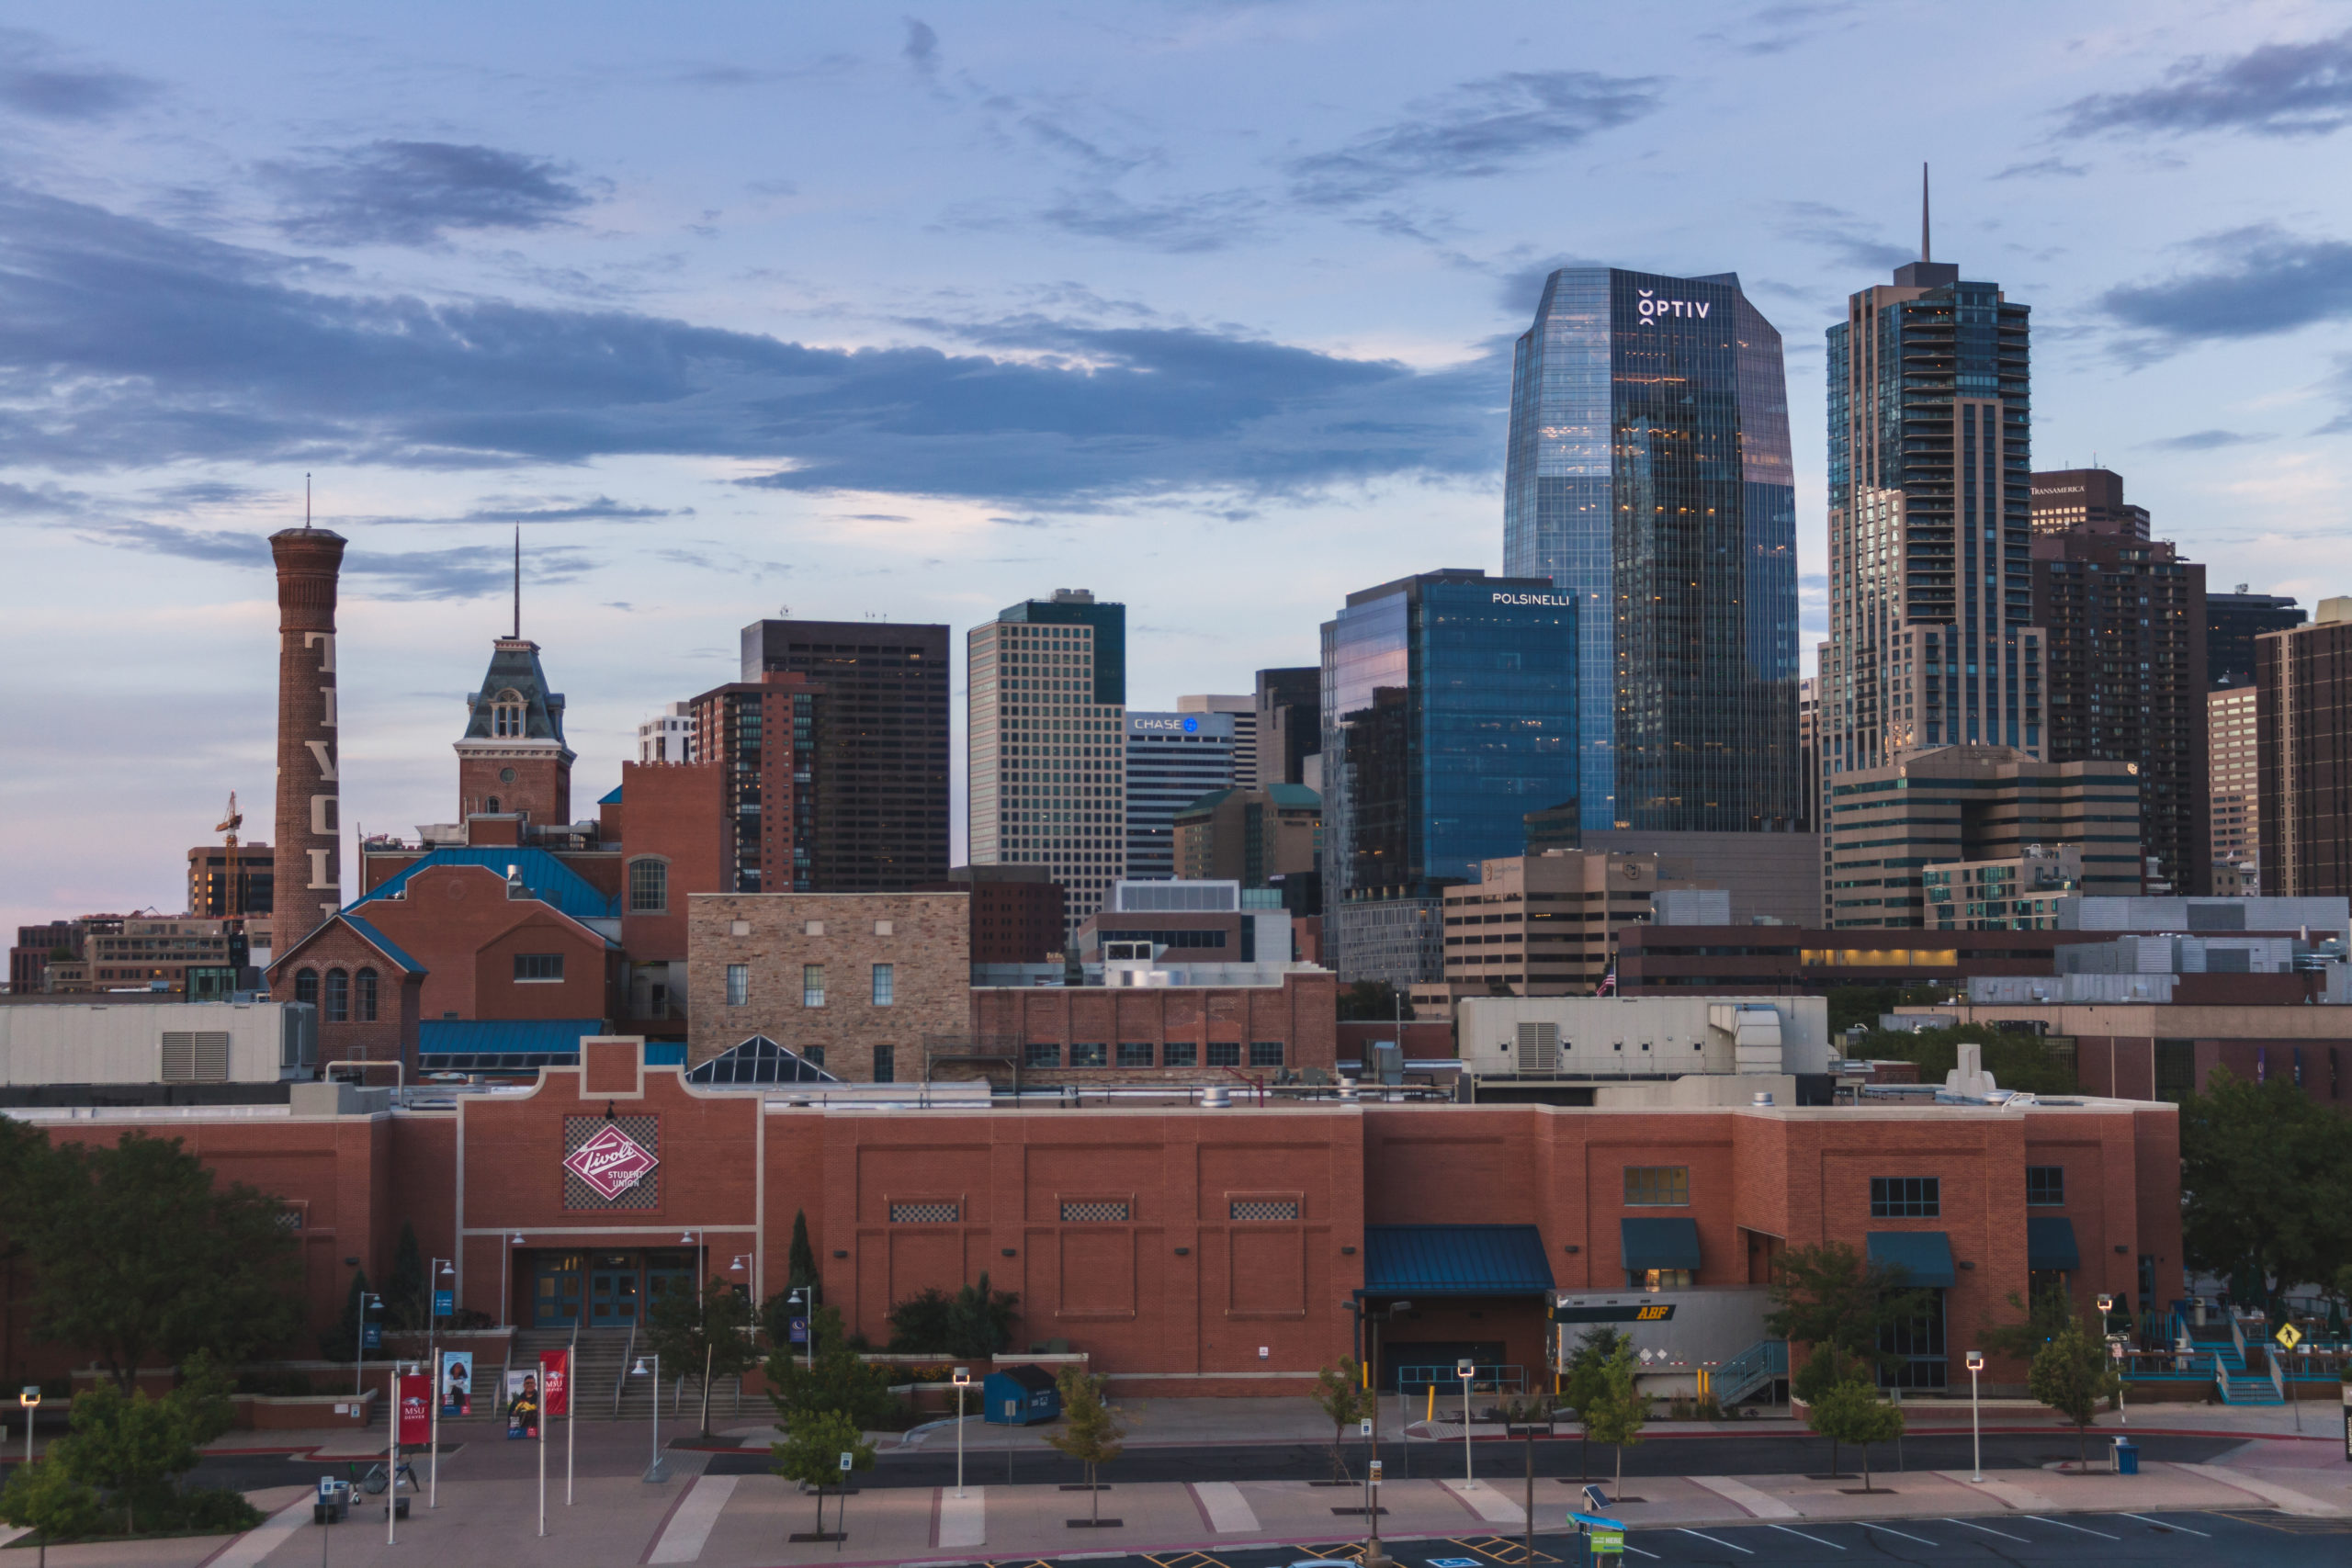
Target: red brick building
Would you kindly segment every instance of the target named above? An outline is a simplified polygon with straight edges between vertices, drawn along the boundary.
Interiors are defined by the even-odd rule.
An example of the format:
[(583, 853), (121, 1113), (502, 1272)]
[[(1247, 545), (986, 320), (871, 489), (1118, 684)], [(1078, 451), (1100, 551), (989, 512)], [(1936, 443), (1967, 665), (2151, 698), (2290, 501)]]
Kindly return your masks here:
[[(2160, 1312), (2180, 1280), (2177, 1114), (2169, 1105), (2089, 1100), (2043, 1105), (1611, 1111), (1313, 1100), (1225, 1110), (1159, 1104), (1090, 1110), (874, 1109), (848, 1117), (791, 1107), (783, 1094), (689, 1087), (676, 1068), (647, 1067), (635, 1040), (589, 1041), (582, 1067), (548, 1068), (528, 1093), (466, 1094), (408, 1110), (317, 1114), (332, 1086), (304, 1086), (302, 1112), (18, 1111), (62, 1138), (111, 1137), (161, 1117), (220, 1174), (280, 1194), (300, 1216), (313, 1324), (340, 1312), (351, 1256), (380, 1279), (403, 1223), (427, 1256), (456, 1258), (459, 1304), (525, 1325), (628, 1327), (665, 1274), (742, 1279), (762, 1300), (779, 1291), (795, 1213), (806, 1212), (828, 1303), (877, 1340), (892, 1303), (978, 1278), (1022, 1294), (1014, 1342), (1064, 1337), (1132, 1393), (1295, 1393), (1355, 1344), (1346, 1302), (1413, 1296), (1415, 1310), (1388, 1326), (1387, 1360), (1474, 1341), (1530, 1368), (1544, 1363), (1547, 1292), (1626, 1289), (1632, 1219), (1670, 1214), (1689, 1227), (1698, 1290), (1760, 1281), (1782, 1247), (1920, 1234), (1948, 1248), (1954, 1270), (1937, 1294), (1951, 1346), (2029, 1287), (2029, 1218), (2064, 1220), (2076, 1253), (2066, 1280), (2080, 1304), (2104, 1291)], [(1390, 1238), (1502, 1227), (1520, 1239), (1538, 1277), (1486, 1296), (1429, 1294), (1372, 1269)], [(564, 1163), (591, 1140), (637, 1145), (636, 1179), (603, 1193)], [(20, 1316), (6, 1323), (6, 1364), (26, 1367), (34, 1356)], [(1883, 1213), (1888, 1181), (1906, 1182), (1904, 1213)], [(2022, 1368), (1995, 1368), (1996, 1384), (2021, 1381)]]
[(1330, 1073), (1336, 1058), (1336, 976), (1327, 970), (1292, 970), (1272, 985), (1031, 987), (976, 987), (969, 992), (973, 1043), (1018, 1059), (1023, 1084), (1165, 1082), (1171, 1074), (1197, 1081), (1228, 1068), (1266, 1081), (1312, 1066)]

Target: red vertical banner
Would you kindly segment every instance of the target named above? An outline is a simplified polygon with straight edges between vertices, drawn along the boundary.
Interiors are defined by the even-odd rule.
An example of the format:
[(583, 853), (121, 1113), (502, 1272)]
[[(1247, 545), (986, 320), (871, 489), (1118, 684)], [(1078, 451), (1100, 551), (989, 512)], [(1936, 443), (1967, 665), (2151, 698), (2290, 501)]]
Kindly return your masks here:
[(569, 1349), (539, 1351), (540, 1378), (544, 1415), (549, 1418), (567, 1416), (569, 1397)]
[(433, 1396), (433, 1380), (429, 1374), (402, 1374), (399, 1380), (398, 1441), (403, 1445), (422, 1445), (431, 1441), (431, 1404)]

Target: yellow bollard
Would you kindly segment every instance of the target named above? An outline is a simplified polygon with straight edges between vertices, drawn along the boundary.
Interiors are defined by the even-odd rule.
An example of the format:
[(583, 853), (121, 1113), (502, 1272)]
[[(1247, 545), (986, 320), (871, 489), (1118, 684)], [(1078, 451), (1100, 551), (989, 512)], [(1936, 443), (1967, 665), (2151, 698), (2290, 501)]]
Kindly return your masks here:
[(1425, 1419), (1434, 1421), (1434, 1382), (1429, 1387), (1429, 1398), (1427, 1414)]

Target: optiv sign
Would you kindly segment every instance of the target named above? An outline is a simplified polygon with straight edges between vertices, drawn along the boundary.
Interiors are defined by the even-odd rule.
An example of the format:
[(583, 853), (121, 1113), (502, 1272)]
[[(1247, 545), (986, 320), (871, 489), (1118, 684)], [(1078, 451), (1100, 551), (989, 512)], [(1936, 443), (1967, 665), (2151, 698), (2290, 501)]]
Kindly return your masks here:
[(1651, 324), (1657, 318), (1668, 317), (1705, 319), (1713, 302), (1653, 299), (1651, 290), (1639, 290), (1637, 308), (1645, 324)]

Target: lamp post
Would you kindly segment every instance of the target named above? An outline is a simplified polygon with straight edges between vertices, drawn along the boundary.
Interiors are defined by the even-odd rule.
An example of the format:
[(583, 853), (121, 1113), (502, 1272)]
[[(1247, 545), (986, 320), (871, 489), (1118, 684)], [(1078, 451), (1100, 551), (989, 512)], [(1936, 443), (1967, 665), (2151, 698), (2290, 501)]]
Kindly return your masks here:
[(1973, 1481), (1981, 1484), (1984, 1481), (1981, 1458), (1981, 1426), (1979, 1416), (1978, 1386), (1979, 1375), (1985, 1363), (1984, 1354), (1979, 1350), (1972, 1349), (1965, 1352), (1964, 1361), (1971, 1377), (1972, 1413)]
[(34, 1457), (34, 1430), (37, 1410), (42, 1400), (41, 1392), (38, 1384), (28, 1384), (22, 1387), (19, 1396), (20, 1408), (24, 1411), (26, 1422), (26, 1462), (28, 1468), (32, 1463)]
[(1475, 1363), (1470, 1358), (1463, 1358), (1457, 1360), (1456, 1374), (1463, 1382), (1464, 1392), (1465, 1483), (1473, 1483), (1475, 1479), (1471, 1437), (1471, 1408), (1472, 1388), (1476, 1369)]
[(964, 1395), (971, 1382), (970, 1370), (967, 1367), (957, 1366), (953, 1371), (952, 1381), (956, 1392), (957, 1479), (956, 1495), (959, 1500), (966, 1496), (964, 1475)]
[(381, 1307), (382, 1302), (380, 1294), (362, 1291), (358, 1295), (357, 1330), (355, 1349), (355, 1397), (363, 1394), (363, 1367), (368, 1328), (368, 1314), (371, 1306)]
[(2121, 1337), (2109, 1332), (2109, 1322), (2115, 1300), (2112, 1294), (2102, 1292), (2096, 1299), (2101, 1316), (2102, 1337), (2109, 1345), (2110, 1357), (2117, 1364), (2118, 1385), (2117, 1401), (2120, 1425), (2128, 1425), (2128, 1412), (2125, 1405), (2122, 1374), (2123, 1359)]
[(428, 1509), (437, 1508), (437, 1426), (442, 1399), (442, 1371), (437, 1350), (437, 1327), (441, 1315), (438, 1306), (439, 1279), (455, 1276), (452, 1260), (434, 1258), (428, 1263), (429, 1294), (428, 1354), (431, 1436), (428, 1463)]
[[(650, 1358), (652, 1363), (650, 1373), (652, 1393), (651, 1414), (651, 1443), (649, 1468), (642, 1480), (648, 1483), (660, 1483), (667, 1479), (659, 1442), (659, 1407), (660, 1358), (658, 1352)], [(630, 1375), (648, 1375), (647, 1357), (639, 1357)]]

